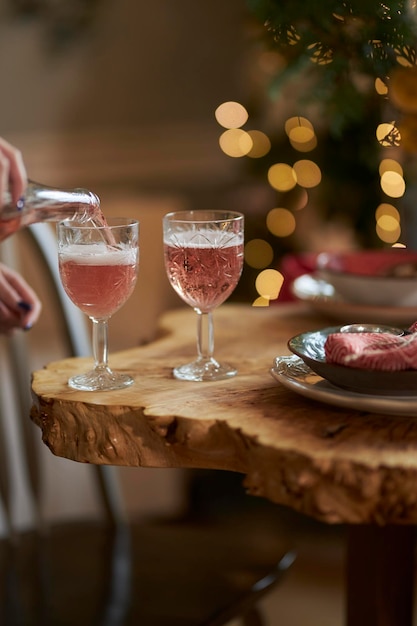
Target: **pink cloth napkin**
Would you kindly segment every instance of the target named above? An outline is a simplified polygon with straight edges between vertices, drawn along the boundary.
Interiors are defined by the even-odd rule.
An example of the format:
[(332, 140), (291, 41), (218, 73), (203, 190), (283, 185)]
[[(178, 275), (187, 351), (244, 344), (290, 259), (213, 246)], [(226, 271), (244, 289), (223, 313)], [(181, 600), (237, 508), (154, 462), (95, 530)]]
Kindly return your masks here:
[(400, 336), (383, 333), (342, 333), (333, 333), (328, 336), (324, 345), (324, 349), (327, 362), (338, 364), (354, 368), (387, 371), (396, 371), (410, 369), (417, 369), (417, 340), (416, 323), (411, 327), (412, 333)]

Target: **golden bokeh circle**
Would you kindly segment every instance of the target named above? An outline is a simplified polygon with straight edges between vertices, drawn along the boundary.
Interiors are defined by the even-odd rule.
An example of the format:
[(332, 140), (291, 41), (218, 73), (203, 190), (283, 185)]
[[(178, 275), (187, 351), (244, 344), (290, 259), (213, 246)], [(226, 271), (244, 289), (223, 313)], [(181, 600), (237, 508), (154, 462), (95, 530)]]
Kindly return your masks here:
[(389, 158), (385, 158), (380, 162), (379, 169), (379, 173), (381, 176), (387, 171), (392, 171), (396, 172), (402, 176), (403, 174), (403, 169), (400, 163), (394, 159)]
[(223, 132), (219, 139), (219, 144), (222, 151), (228, 156), (235, 158), (239, 158), (247, 155), (253, 147), (253, 143), (249, 133), (241, 129), (235, 128), (237, 129), (229, 129)]
[(375, 79), (375, 89), (378, 94), (384, 96), (388, 94), (388, 87), (384, 81), (382, 81), (379, 77)]
[(247, 154), (248, 157), (255, 158), (260, 158), (266, 155), (270, 151), (271, 147), (271, 142), (268, 136), (264, 132), (257, 130), (248, 130), (248, 134), (252, 141), (252, 147)]
[(274, 257), (274, 252), (272, 246), (266, 241), (259, 238), (255, 238), (246, 243), (244, 252), (244, 256), (246, 264), (255, 269), (262, 269), (269, 266), (272, 262)]
[(400, 226), (399, 220), (394, 217), (395, 216), (385, 214), (379, 217), (377, 221), (378, 228), (384, 231), (392, 232), (397, 231)]
[(285, 208), (274, 208), (268, 212), (266, 219), (266, 224), (268, 229), (273, 235), (281, 238), (290, 236), (294, 233), (296, 226), (296, 221), (292, 212)]
[(394, 206), (388, 203), (381, 203), (377, 208), (375, 212), (375, 220), (378, 221), (381, 217), (390, 216), (398, 222), (400, 222), (400, 215), (398, 209)]
[(298, 184), (303, 187), (307, 188), (311, 188), (315, 187), (320, 184), (322, 177), (321, 171), (318, 165), (313, 161), (305, 159), (297, 161), (294, 165), (293, 168), (296, 174)]
[(383, 173), (380, 179), (380, 183), (381, 187), (385, 194), (391, 197), (395, 198), (399, 198), (403, 196), (405, 192), (405, 182), (403, 177), (397, 172), (387, 171)]
[(245, 107), (240, 103), (233, 101), (228, 101), (219, 105), (215, 111), (215, 117), (218, 123), (225, 128), (230, 129), (235, 128), (239, 128), (247, 122), (249, 116)]
[(307, 128), (314, 132), (314, 128), (312, 123), (307, 118), (300, 116), (294, 116), (287, 119), (284, 125), (284, 130), (289, 138), (292, 130), (298, 127)]
[(259, 273), (255, 281), (255, 286), (257, 291), (260, 296), (268, 300), (272, 300), (277, 299), (284, 281), (284, 278), (281, 272), (273, 269), (266, 269)]
[(253, 301), (252, 306), (257, 307), (265, 307), (269, 306), (270, 302), (270, 300), (261, 296), (259, 296)]
[(279, 191), (284, 192), (289, 191), (295, 187), (297, 183), (297, 178), (294, 169), (290, 165), (283, 163), (276, 163), (269, 168), (268, 173), (268, 180), (270, 185), (275, 189)]
[(385, 243), (393, 244), (398, 240), (401, 235), (401, 228), (399, 224), (397, 228), (393, 230), (386, 230), (380, 227), (378, 222), (376, 225), (376, 232), (378, 237)]
[(377, 139), (381, 146), (386, 147), (399, 146), (401, 142), (401, 135), (399, 129), (392, 123), (385, 122), (378, 125), (376, 131), (376, 135)]

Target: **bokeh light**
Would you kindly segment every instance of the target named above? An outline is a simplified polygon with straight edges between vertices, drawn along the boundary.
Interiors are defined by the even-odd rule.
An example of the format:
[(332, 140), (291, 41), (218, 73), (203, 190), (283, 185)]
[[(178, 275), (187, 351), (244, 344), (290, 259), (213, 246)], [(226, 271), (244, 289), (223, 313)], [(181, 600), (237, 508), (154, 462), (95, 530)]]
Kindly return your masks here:
[(301, 39), (301, 37), (297, 32), (294, 26), (289, 26), (286, 31), (286, 35), (287, 39), (289, 45), (296, 45)]
[(315, 136), (314, 130), (306, 126), (297, 126), (291, 129), (288, 136), (291, 141), (292, 139), (294, 143), (307, 143), (311, 141)]
[(399, 131), (397, 127), (392, 123), (382, 123), (378, 125), (376, 131), (376, 135), (377, 139), (381, 146), (386, 147), (399, 146), (401, 142), (401, 136)]
[(387, 215), (382, 215), (377, 221), (378, 228), (385, 231), (390, 232), (394, 232), (398, 230), (400, 224), (398, 219), (393, 216)]
[(284, 125), (284, 130), (289, 138), (292, 131), (297, 128), (307, 128), (314, 133), (314, 128), (312, 123), (307, 118), (300, 116), (294, 116), (287, 119)]
[(392, 205), (387, 203), (381, 203), (377, 208), (375, 212), (375, 219), (377, 223), (379, 219), (388, 216), (400, 223), (400, 215), (398, 209)]
[(286, 133), (293, 148), (301, 152), (308, 152), (314, 149), (317, 145), (317, 137), (316, 137), (313, 125), (306, 117), (294, 116), (286, 120), (284, 127)]
[(300, 152), (309, 152), (313, 150), (317, 147), (317, 137), (313, 132), (306, 128), (298, 128), (292, 130), (289, 136), (289, 140), (292, 147), (296, 150)]
[(378, 237), (385, 243), (393, 243), (397, 241), (401, 234), (400, 215), (398, 210), (393, 205), (386, 203), (381, 203), (377, 208), (375, 212), (376, 226), (376, 232)]
[(377, 235), (383, 242), (388, 243), (394, 243), (398, 240), (401, 235), (401, 227), (397, 222), (397, 227), (393, 230), (386, 230), (380, 226), (379, 220), (376, 225), (376, 231)]
[(379, 173), (381, 177), (385, 172), (390, 171), (396, 172), (402, 176), (403, 176), (403, 169), (400, 163), (393, 159), (387, 158), (382, 160), (379, 166)]
[(403, 55), (400, 54), (396, 56), (396, 60), (399, 65), (405, 68), (413, 68), (413, 64), (411, 63), (410, 59)]
[(273, 269), (264, 269), (257, 277), (255, 283), (256, 290), (260, 296), (268, 300), (272, 300), (277, 299), (284, 281), (284, 278), (281, 272)]
[(388, 94), (388, 87), (380, 78), (376, 78), (375, 83), (375, 89), (378, 94), (384, 96)]
[(245, 246), (244, 257), (246, 262), (250, 267), (258, 269), (266, 268), (268, 266), (272, 263), (274, 256), (274, 252), (272, 246), (267, 241), (257, 238), (249, 241)]
[(294, 188), (297, 183), (297, 178), (294, 169), (290, 165), (283, 163), (276, 163), (269, 168), (268, 173), (268, 180), (270, 185), (275, 189), (279, 191), (284, 192), (289, 191)]
[(257, 307), (264, 307), (269, 306), (270, 302), (270, 300), (261, 296), (257, 297), (252, 304), (252, 306)]
[(271, 142), (269, 138), (266, 134), (261, 131), (257, 130), (249, 130), (247, 134), (248, 134), (252, 141), (252, 147), (247, 154), (248, 157), (255, 158), (260, 158), (266, 155), (270, 151), (271, 147)]
[(333, 53), (331, 49), (325, 49), (323, 45), (319, 42), (308, 45), (307, 49), (310, 53), (310, 60), (315, 63), (319, 65), (327, 65), (333, 61)]
[(318, 165), (313, 161), (304, 159), (298, 161), (294, 164), (293, 168), (296, 174), (298, 184), (303, 187), (307, 188), (311, 188), (315, 187), (320, 184), (322, 176), (321, 171)]
[(403, 177), (397, 172), (387, 171), (382, 174), (380, 181), (381, 187), (385, 194), (393, 198), (399, 198), (403, 196), (405, 192), (405, 182)]
[(245, 107), (238, 102), (228, 101), (219, 105), (215, 111), (215, 117), (218, 123), (225, 128), (230, 129), (234, 129), (239, 128), (247, 122), (249, 116)]
[(274, 235), (281, 238), (289, 236), (294, 233), (296, 226), (296, 221), (294, 215), (287, 208), (274, 208), (267, 214), (266, 223), (268, 230)]
[(241, 129), (235, 128), (237, 129), (229, 129), (223, 132), (219, 139), (219, 144), (222, 151), (228, 156), (235, 158), (239, 158), (247, 155), (253, 149), (253, 142), (249, 133)]

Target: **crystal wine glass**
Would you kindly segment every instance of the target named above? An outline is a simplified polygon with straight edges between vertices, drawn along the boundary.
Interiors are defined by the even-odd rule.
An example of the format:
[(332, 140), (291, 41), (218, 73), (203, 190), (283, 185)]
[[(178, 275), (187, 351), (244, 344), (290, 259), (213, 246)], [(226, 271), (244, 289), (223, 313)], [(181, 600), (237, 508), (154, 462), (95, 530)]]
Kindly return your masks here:
[(173, 373), (176, 378), (191, 381), (213, 381), (227, 378), (235, 375), (238, 371), (228, 364), (220, 363), (213, 357), (214, 341), (212, 312), (230, 296), (239, 281), (243, 265), (244, 229), (244, 217), (241, 213), (216, 210), (201, 210), (168, 213), (163, 219), (163, 236), (165, 265), (169, 281), (174, 289), (186, 304), (194, 308), (198, 315), (197, 346), (198, 355), (196, 361), (174, 368)]
[(128, 375), (112, 371), (108, 365), (108, 320), (126, 301), (132, 293), (137, 279), (139, 256), (139, 223), (135, 220), (124, 218), (109, 218), (105, 226), (96, 226), (91, 223), (82, 223), (75, 220), (66, 220), (58, 223), (58, 255), (60, 275), (64, 289), (74, 304), (89, 317), (93, 325), (93, 353), (95, 361), (94, 369), (86, 373), (73, 376), (68, 382), (69, 386), (75, 389), (88, 391), (121, 389), (132, 384), (134, 380)]

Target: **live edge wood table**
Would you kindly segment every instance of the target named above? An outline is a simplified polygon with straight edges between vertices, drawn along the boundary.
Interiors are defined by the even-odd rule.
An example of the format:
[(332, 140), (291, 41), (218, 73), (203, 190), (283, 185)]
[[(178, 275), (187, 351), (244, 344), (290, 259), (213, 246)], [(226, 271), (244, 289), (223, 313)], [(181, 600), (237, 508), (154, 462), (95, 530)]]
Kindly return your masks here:
[(239, 373), (233, 379), (212, 383), (195, 383), (178, 381), (172, 377), (172, 367), (195, 356), (196, 314), (188, 308), (168, 312), (161, 320), (159, 338), (150, 344), (110, 355), (110, 366), (135, 376), (134, 386), (121, 391), (93, 393), (70, 390), (66, 384), (69, 376), (92, 365), (89, 359), (79, 358), (54, 362), (33, 374), (33, 421), (41, 428), (43, 440), (54, 454), (79, 462), (133, 466), (207, 468), (228, 470), (242, 473), (248, 492), (294, 509), (328, 524), (347, 524), (346, 624), (350, 626), (412, 626), (414, 552), (414, 526), (417, 521), (417, 417), (391, 416), (335, 407), (302, 397), (273, 380), (270, 371), (275, 356), (289, 354), (286, 341), (296, 333), (332, 325), (328, 320), (313, 315), (301, 305), (282, 305), (266, 308), (226, 304), (215, 312), (215, 356), (238, 365)]

